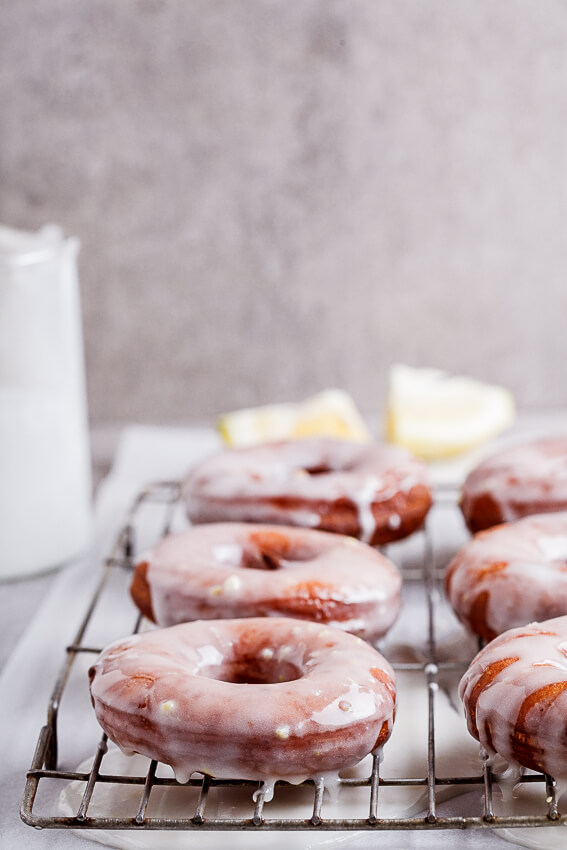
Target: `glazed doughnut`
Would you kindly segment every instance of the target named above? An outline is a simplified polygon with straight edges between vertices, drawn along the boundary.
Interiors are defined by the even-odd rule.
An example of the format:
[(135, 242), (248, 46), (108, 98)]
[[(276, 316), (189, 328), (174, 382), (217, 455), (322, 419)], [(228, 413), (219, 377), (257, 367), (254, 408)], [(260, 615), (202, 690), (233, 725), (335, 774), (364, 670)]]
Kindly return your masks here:
[(366, 642), (343, 631), (288, 618), (255, 618), (250, 619), (192, 622), (129, 637), (107, 647), (89, 671), (91, 697), (97, 719), (112, 741), (127, 753), (138, 753), (172, 766), (179, 782), (186, 782), (194, 771), (215, 777), (262, 780), (270, 789), (278, 778), (294, 783), (335, 773), (360, 761), (364, 756), (383, 745), (391, 733), (395, 710), (395, 681), (393, 671), (383, 657)]
[(511, 628), (535, 621), (567, 614), (567, 512), (528, 517), (478, 533), (456, 556), (447, 569), (445, 580), (446, 593), (458, 618), (475, 634), (488, 640)]
[(399, 613), (401, 579), (396, 567), (376, 550), (353, 538), (306, 529), (238, 523), (220, 523), (192, 527), (184, 532), (163, 538), (136, 566), (131, 591), (133, 599), (145, 616), (164, 627), (191, 620), (265, 616), (289, 616), (329, 624), (371, 639), (383, 636)]
[(188, 474), (182, 489), (189, 518), (195, 523), (230, 521), (241, 521), (292, 525), (336, 532), (359, 538), (368, 543), (378, 545), (405, 537), (421, 526), (432, 502), (425, 465), (399, 447), (320, 438), (266, 444), (251, 448), (227, 449), (201, 463)]
[(499, 754), (512, 766), (519, 765), (549, 774), (559, 782), (567, 780), (567, 738), (565, 734), (567, 719), (567, 615), (540, 623), (534, 623), (505, 632), (485, 647), (476, 657), (460, 682), (459, 693), (464, 704), (468, 727), (471, 734), (478, 739), (490, 757)]
[(461, 507), (467, 526), (473, 533), (503, 522), (509, 522), (527, 515), (567, 510), (567, 438), (553, 438), (532, 442), (528, 444), (508, 449), (484, 461), (468, 475), (462, 490)]

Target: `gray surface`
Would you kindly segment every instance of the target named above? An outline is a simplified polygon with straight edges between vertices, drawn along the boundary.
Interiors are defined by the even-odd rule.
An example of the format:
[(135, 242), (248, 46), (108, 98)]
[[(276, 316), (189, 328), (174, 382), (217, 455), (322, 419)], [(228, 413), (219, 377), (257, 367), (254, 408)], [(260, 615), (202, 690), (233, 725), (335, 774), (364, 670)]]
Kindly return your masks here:
[(330, 384), (348, 388), (364, 410), (381, 408), (388, 364), (394, 360), (441, 366), (507, 384), (523, 405), (567, 405), (563, 363), (567, 354), (564, 222), (567, 216), (566, 128), (567, 6), (558, 0), (459, 0), (378, 0), (120, 0), (52, 0), (47, 4), (23, 0), (3, 4), (0, 13), (0, 96), (2, 104), (0, 221), (31, 228), (55, 219), (83, 240), (81, 263), (91, 417), (95, 420), (180, 421), (246, 404), (301, 397)]

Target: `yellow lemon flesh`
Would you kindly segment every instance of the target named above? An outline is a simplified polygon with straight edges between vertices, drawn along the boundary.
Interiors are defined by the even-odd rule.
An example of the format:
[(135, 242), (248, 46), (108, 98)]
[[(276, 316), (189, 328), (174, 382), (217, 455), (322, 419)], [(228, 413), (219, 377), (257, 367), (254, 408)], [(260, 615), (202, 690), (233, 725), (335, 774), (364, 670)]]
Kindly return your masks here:
[(437, 459), (465, 452), (494, 437), (511, 425), (515, 417), (515, 406), (512, 394), (506, 389), (465, 377), (452, 377), (438, 369), (418, 369), (398, 364), (390, 368), (386, 415), (386, 433), (389, 440), (405, 447), (415, 454), (427, 459)]
[(371, 435), (362, 417), (352, 399), (346, 392), (336, 389), (328, 389), (300, 403), (278, 404), (240, 410), (224, 414), (218, 420), (218, 429), (227, 444), (234, 447), (252, 446), (261, 442), (322, 436), (364, 441), (371, 440)]

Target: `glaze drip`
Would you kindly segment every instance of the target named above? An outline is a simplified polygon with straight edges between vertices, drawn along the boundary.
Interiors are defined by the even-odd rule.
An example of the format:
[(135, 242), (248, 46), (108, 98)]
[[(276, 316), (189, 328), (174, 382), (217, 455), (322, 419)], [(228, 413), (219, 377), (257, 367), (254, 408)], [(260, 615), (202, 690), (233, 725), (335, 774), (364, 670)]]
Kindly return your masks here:
[(166, 537), (144, 556), (136, 568), (132, 585), (133, 598), (145, 614), (164, 627), (191, 620), (257, 616), (291, 616), (330, 624), (372, 639), (383, 635), (396, 619), (400, 606), (401, 578), (395, 566), (380, 553), (359, 541), (334, 534), (302, 529), (239, 523), (218, 523), (192, 527), (184, 532)]
[(567, 510), (567, 438), (561, 437), (537, 441), (505, 450), (483, 462), (469, 474), (463, 487), (461, 506), (467, 524), (473, 532), (504, 522), (509, 522), (527, 515)]
[(458, 617), (475, 633), (486, 639), (491, 639), (506, 630), (529, 622), (543, 620), (567, 613), (567, 511), (528, 517), (480, 533), (459, 552), (447, 569), (446, 578), (447, 594)]
[[(295, 524), (353, 535), (373, 544), (378, 544), (405, 537), (421, 525), (432, 501), (425, 465), (398, 447), (327, 439), (308, 439), (264, 445), (253, 448), (226, 450), (206, 460), (193, 469), (185, 480), (182, 490), (189, 518), (195, 523), (229, 521), (239, 521), (284, 524)], [(400, 522), (389, 520), (396, 515)]]
[[(256, 779), (269, 785), (281, 778), (293, 783), (324, 775), (328, 776), (355, 764), (390, 736), (395, 708), (395, 679), (389, 664), (370, 645), (344, 632), (285, 618), (194, 622), (147, 633), (109, 645), (90, 670), (91, 694), (97, 719), (110, 738), (125, 752), (136, 752), (172, 766), (179, 781), (187, 781), (194, 771), (220, 778)], [(383, 674), (379, 681), (370, 670), (379, 668)], [(246, 670), (246, 683), (240, 679), (237, 670)], [(217, 667), (211, 667), (211, 659), (220, 659)], [(292, 669), (298, 678), (287, 678)]]
[(476, 657), (460, 682), (459, 692), (465, 707), (469, 731), (478, 739), (491, 758), (497, 753), (512, 767), (519, 765), (550, 774), (563, 786), (567, 780), (567, 742), (565, 735), (567, 720), (567, 665), (563, 650), (567, 634), (567, 615), (539, 623), (534, 623), (505, 632), (485, 647)]

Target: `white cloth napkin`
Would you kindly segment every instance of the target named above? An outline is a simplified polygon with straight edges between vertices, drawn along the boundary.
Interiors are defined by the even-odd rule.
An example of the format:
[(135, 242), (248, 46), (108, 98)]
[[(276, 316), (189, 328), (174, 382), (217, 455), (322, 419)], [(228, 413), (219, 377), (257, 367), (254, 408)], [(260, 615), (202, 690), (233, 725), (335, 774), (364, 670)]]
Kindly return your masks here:
[(89, 557), (61, 571), (55, 580), (50, 592), (9, 659), (0, 677), (0, 848), (29, 847), (72, 848), (93, 846), (88, 842), (67, 831), (51, 830), (36, 832), (20, 821), (19, 811), (25, 780), (39, 732), (45, 721), (48, 702), (58, 673), (65, 659), (65, 648), (72, 640), (84, 616), (95, 586), (99, 579), (101, 557), (108, 553), (125, 513), (140, 488), (151, 480), (179, 478), (195, 461), (218, 448), (218, 439), (211, 429), (155, 429), (134, 426), (126, 430), (121, 440), (111, 473), (100, 486), (96, 505), (95, 542)]
[[(140, 488), (150, 481), (178, 479), (195, 462), (218, 447), (218, 439), (212, 430), (136, 427), (125, 430), (110, 476), (100, 486), (96, 509), (96, 542), (90, 557), (64, 570), (58, 575), (48, 596), (13, 653), (0, 678), (0, 844), (1, 848), (28, 847), (66, 848), (93, 847), (88, 839), (66, 830), (34, 831), (20, 821), (18, 812), (25, 782), (25, 773), (30, 764), (40, 728), (44, 724), (47, 705), (57, 674), (63, 663), (65, 646), (72, 640), (83, 617), (100, 573), (100, 558), (108, 552), (126, 511)], [(453, 848), (457, 841), (463, 848), (505, 848), (509, 846), (493, 832), (476, 830), (461, 832), (432, 830), (407, 832), (326, 834), (323, 842), (319, 836), (316, 845), (356, 850), (384, 845), (390, 848)], [(407, 634), (401, 630), (404, 623), (419, 630), (424, 622), (409, 615), (393, 631), (390, 640), (393, 650), (407, 642)], [(211, 833), (186, 833), (176, 845), (200, 849), (211, 845)], [(445, 520), (440, 519), (447, 552), (462, 540), (463, 532), (457, 521), (450, 535)], [(246, 834), (248, 840), (243, 846), (269, 847), (268, 834)], [(296, 832), (291, 840), (299, 848), (313, 847), (311, 834)], [(445, 640), (454, 641), (455, 622), (440, 623), (441, 644)], [(154, 847), (169, 847), (168, 835), (156, 835)], [(450, 800), (443, 808), (445, 814), (455, 813), (458, 809)], [(450, 753), (444, 753), (449, 758), (444, 775), (453, 768)], [(475, 790), (477, 812), (480, 792)], [(221, 846), (228, 844), (225, 832)], [(133, 833), (122, 833), (124, 840)], [(471, 746), (467, 739), (465, 750)], [(94, 839), (102, 837), (93, 832)]]

